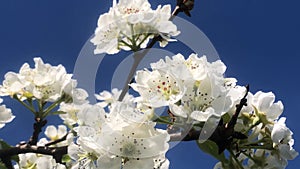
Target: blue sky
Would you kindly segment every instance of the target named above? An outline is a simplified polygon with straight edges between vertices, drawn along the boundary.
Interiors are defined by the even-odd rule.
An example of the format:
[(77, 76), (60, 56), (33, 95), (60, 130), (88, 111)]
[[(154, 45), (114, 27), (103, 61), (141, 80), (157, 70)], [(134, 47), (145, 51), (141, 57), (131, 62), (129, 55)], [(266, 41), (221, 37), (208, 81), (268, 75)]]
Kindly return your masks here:
[[(300, 48), (299, 44), (300, 34), (299, 7), (300, 3), (295, 0), (286, 1), (276, 0), (234, 0), (228, 1), (206, 0), (196, 1), (196, 5), (190, 18), (180, 15), (201, 29), (211, 41), (223, 62), (227, 65), (226, 75), (236, 77), (241, 85), (250, 84), (252, 93), (260, 90), (274, 92), (278, 100), (282, 100), (285, 106), (283, 116), (287, 116), (287, 125), (294, 131), (295, 149), (300, 151), (300, 134), (297, 130), (300, 126), (299, 119), (300, 115), (299, 100), (300, 93), (299, 84), (299, 74)], [(25, 0), (1, 0), (0, 5), (0, 55), (1, 59), (0, 66), (0, 82), (7, 71), (17, 71), (24, 62), (33, 63), (32, 58), (36, 56), (40, 56), (52, 65), (63, 64), (70, 73), (72, 73), (78, 54), (85, 43), (94, 32), (99, 15), (107, 11), (111, 5), (111, 1), (95, 0), (84, 1), (80, 0)], [(215, 162), (213, 158), (200, 152), (194, 142), (180, 144), (167, 153), (171, 163), (171, 169), (187, 169), (212, 168)], [(32, 125), (32, 115), (14, 102), (5, 99), (7, 105), (13, 109), (16, 119), (0, 131), (0, 138), (5, 138), (10, 144), (15, 144), (22, 140), (28, 140)], [(110, 89), (110, 81), (111, 73), (107, 71), (101, 71), (96, 81), (96, 92), (106, 89)], [(106, 56), (100, 66), (101, 70), (111, 70), (122, 61), (121, 55)], [(168, 45), (168, 49), (175, 53), (180, 52), (186, 53), (184, 46), (178, 47), (176, 43)], [(162, 1), (150, 0), (153, 8), (161, 3), (174, 5), (175, 0), (166, 0)], [(300, 164), (299, 157), (289, 163), (288, 169), (296, 169)], [(51, 117), (48, 123), (53, 124), (59, 123), (56, 118)]]

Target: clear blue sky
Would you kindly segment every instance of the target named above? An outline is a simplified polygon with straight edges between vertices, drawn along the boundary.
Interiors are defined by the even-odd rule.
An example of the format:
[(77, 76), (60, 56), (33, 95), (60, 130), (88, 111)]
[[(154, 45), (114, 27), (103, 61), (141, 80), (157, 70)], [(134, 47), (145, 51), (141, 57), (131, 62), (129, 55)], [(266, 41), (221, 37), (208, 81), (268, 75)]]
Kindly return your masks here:
[[(300, 19), (299, 1), (295, 0), (284, 1), (280, 0), (233, 0), (229, 1), (207, 0), (195, 0), (196, 5), (192, 13), (192, 18), (184, 17), (201, 29), (212, 42), (223, 61), (228, 67), (226, 75), (236, 77), (241, 85), (250, 84), (252, 93), (259, 90), (268, 91), (273, 91), (278, 99), (282, 100), (285, 106), (285, 110), (283, 116), (287, 116), (287, 125), (294, 131), (295, 149), (300, 151), (300, 135), (299, 131), (300, 125), (300, 109), (299, 104), (300, 88), (299, 84), (300, 62)], [(99, 14), (106, 12), (111, 4), (108, 0), (28, 0), (0, 0), (0, 82), (8, 70), (17, 71), (24, 62), (32, 62), (33, 56), (41, 56), (45, 61), (54, 65), (63, 64), (71, 74), (78, 55), (85, 42), (94, 32)], [(182, 143), (171, 150), (168, 154), (172, 169), (209, 169), (214, 166), (215, 160), (199, 151), (194, 142)], [(10, 144), (15, 144), (22, 140), (28, 140), (32, 127), (32, 115), (16, 104), (5, 99), (8, 106), (13, 109), (16, 119), (0, 131), (0, 138), (5, 138)], [(115, 56), (106, 57), (101, 69), (108, 69), (119, 63), (122, 58)], [(110, 87), (109, 74), (107, 79), (96, 79), (97, 92)], [(160, 3), (169, 3), (174, 5), (175, 0), (167, 0), (161, 1), (149, 0), (154, 9)], [(288, 169), (297, 169), (300, 164), (299, 157), (289, 163)], [(173, 43), (168, 46), (178, 52), (185, 49), (177, 46)], [(49, 118), (49, 124), (58, 124), (57, 118)]]

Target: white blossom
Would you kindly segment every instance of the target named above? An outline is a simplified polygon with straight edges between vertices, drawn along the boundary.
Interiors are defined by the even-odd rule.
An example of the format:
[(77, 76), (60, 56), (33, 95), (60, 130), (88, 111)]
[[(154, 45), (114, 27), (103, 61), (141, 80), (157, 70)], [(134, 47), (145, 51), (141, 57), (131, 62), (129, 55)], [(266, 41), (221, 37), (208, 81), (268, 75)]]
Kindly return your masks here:
[(153, 107), (159, 107), (164, 106), (171, 105), (179, 101), (182, 97), (185, 92), (186, 89), (182, 82), (174, 77), (168, 73), (156, 70), (151, 71), (147, 70), (142, 70), (144, 71), (138, 71), (136, 76), (135, 79), (136, 83), (132, 83), (130, 86), (140, 94), (141, 96), (138, 100), (139, 102), (143, 102), (145, 105)]
[[(199, 57), (195, 54), (191, 54), (186, 60), (182, 54), (178, 54), (170, 58), (171, 57), (167, 57), (163, 60), (151, 64), (152, 72), (148, 71), (143, 71), (137, 72), (136, 83), (131, 84), (134, 90), (138, 91), (141, 96), (141, 100), (145, 100), (145, 104), (150, 106), (157, 107), (168, 105), (172, 113), (177, 116), (198, 121), (207, 121), (211, 116), (215, 116), (219, 117), (224, 114), (233, 106), (231, 98), (228, 94), (231, 87), (227, 86), (228, 81), (223, 77), (226, 67), (220, 60), (211, 63), (207, 61), (206, 56)], [(163, 92), (165, 88), (160, 84), (165, 84), (167, 92)], [(168, 78), (162, 79), (164, 74), (168, 75)]]
[(118, 53), (120, 49), (127, 50), (133, 50), (135, 51), (141, 48), (145, 48), (149, 40), (150, 39), (157, 35), (161, 35), (162, 39), (161, 46), (165, 46), (168, 41), (173, 41), (169, 38), (172, 36), (177, 36), (179, 33), (176, 26), (169, 19), (171, 15), (171, 9), (170, 5), (158, 6), (156, 10), (152, 10), (150, 3), (146, 0), (119, 0), (119, 2), (114, 1), (113, 5), (107, 13), (100, 15), (98, 22), (98, 26), (95, 31), (95, 37), (90, 41), (97, 47), (94, 51), (95, 54), (104, 53), (113, 54)]
[(287, 129), (285, 122), (286, 118), (282, 117), (276, 122), (275, 122), (274, 126), (272, 130), (271, 137), (273, 141), (273, 144), (274, 148), (278, 149), (281, 157), (288, 160), (293, 160), (297, 155), (298, 157), (298, 152), (296, 152), (293, 148), (294, 141), (292, 138), (293, 133), (292, 132), (288, 127)]
[(73, 74), (68, 74), (65, 69), (62, 65), (54, 66), (43, 62), (42, 58), (34, 58), (35, 66), (31, 69), (28, 63), (23, 64), (19, 71), (19, 73), (9, 72), (6, 74), (3, 83), (0, 87), (0, 96), (11, 96), (16, 95), (22, 100), (29, 98), (34, 99), (39, 99), (45, 101), (52, 102), (56, 101), (64, 95), (62, 94), (67, 94), (75, 101), (84, 102), (88, 94), (82, 89), (76, 89), (77, 82), (71, 78)]
[(47, 126), (47, 127), (44, 133), (50, 140), (54, 141), (63, 137), (67, 134), (67, 127), (64, 125), (59, 125), (57, 129), (54, 125), (51, 125)]
[(6, 73), (4, 78), (5, 78), (2, 85), (0, 85), (0, 96), (11, 96), (11, 97), (16, 94), (23, 95), (25, 91), (24, 90), (25, 86), (26, 88), (26, 84), (23, 84), (21, 80), (20, 79), (18, 74), (14, 72), (9, 72), (7, 73)]
[[(74, 161), (76, 167), (82, 166), (90, 168), (120, 168), (121, 166), (124, 168), (142, 168), (149, 169), (161, 167), (168, 168), (168, 161), (164, 156), (169, 147), (167, 143), (169, 139), (169, 135), (165, 130), (155, 129), (155, 123), (151, 122), (148, 115), (138, 110), (132, 101), (122, 102), (115, 101), (110, 106), (109, 113), (105, 113), (104, 109), (97, 105), (91, 105), (79, 111), (77, 115), (77, 122), (79, 126), (74, 128), (78, 136), (77, 143), (72, 145), (70, 148), (69, 154)], [(74, 152), (78, 152), (77, 156)]]
[(281, 101), (274, 103), (275, 99), (275, 95), (271, 92), (266, 93), (259, 91), (253, 97), (251, 93), (250, 95), (248, 96), (253, 98), (249, 98), (249, 100), (252, 106), (254, 107), (255, 111), (255, 112), (259, 117), (265, 124), (274, 122), (275, 119), (276, 121), (281, 114), (282, 114), (283, 110), (283, 105)]
[(226, 66), (219, 60), (216, 61), (211, 63), (207, 61), (207, 57), (205, 55), (201, 57), (200, 57), (196, 54), (192, 53), (186, 60), (183, 55), (179, 53), (171, 57), (166, 56), (165, 60), (162, 59), (155, 63), (151, 63), (151, 68), (157, 70), (166, 71), (164, 72), (169, 72), (175, 77), (184, 81), (186, 86), (187, 85), (196, 81), (200, 81), (206, 78), (209, 74), (214, 75), (217, 77), (219, 77), (223, 78), (223, 75), (226, 69)]
[[(7, 109), (5, 105), (0, 105), (0, 125), (0, 129), (4, 127), (6, 123), (8, 123), (12, 121), (12, 120), (16, 117), (12, 114), (11, 109), (8, 108)], [(0, 104), (4, 101), (1, 98), (0, 97)]]
[[(100, 94), (95, 94), (96, 99), (100, 101), (96, 104), (104, 108), (118, 101), (120, 95), (122, 91), (117, 89), (118, 88), (113, 88), (111, 92), (105, 90), (99, 93)], [(133, 96), (126, 93), (125, 97), (123, 98), (122, 102), (126, 102), (128, 103), (132, 102)]]
[(34, 58), (35, 66), (34, 70), (33, 68), (32, 70), (26, 62), (21, 68), (19, 76), (25, 81), (22, 83), (26, 84), (26, 91), (27, 91), (32, 94), (35, 98), (53, 102), (55, 101), (62, 96), (64, 88), (71, 80), (71, 74), (67, 74), (65, 68), (61, 65), (56, 66), (52, 66), (49, 64), (43, 62), (41, 58)]
[(59, 117), (63, 120), (66, 125), (71, 126), (75, 125), (76, 124), (78, 119), (77, 117), (77, 113), (84, 107), (85, 107), (85, 104), (79, 105), (80, 104), (68, 103), (63, 103), (65, 102), (61, 103), (58, 110), (61, 111), (66, 112), (63, 114), (59, 114)]
[(55, 158), (54, 160), (52, 156), (38, 154), (32, 153), (28, 153), (24, 154), (19, 154), (19, 160), (20, 160), (18, 164), (19, 165), (18, 167), (23, 169), (33, 169), (31, 168), (38, 169), (51, 169), (56, 168), (61, 169), (65, 169), (67, 168), (63, 165), (58, 163), (56, 163)]

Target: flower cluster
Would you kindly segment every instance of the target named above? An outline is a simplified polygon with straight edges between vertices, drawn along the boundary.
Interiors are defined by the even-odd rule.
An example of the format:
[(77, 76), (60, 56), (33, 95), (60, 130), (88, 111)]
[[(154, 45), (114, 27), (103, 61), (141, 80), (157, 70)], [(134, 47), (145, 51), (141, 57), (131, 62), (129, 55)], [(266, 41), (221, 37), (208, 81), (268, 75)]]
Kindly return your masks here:
[(76, 81), (71, 78), (73, 74), (67, 74), (65, 68), (61, 65), (56, 66), (52, 66), (49, 64), (45, 64), (41, 58), (34, 58), (35, 67), (31, 69), (28, 63), (23, 64), (19, 71), (19, 73), (11, 72), (6, 73), (5, 78), (2, 85), (0, 85), (0, 96), (7, 96), (16, 97), (21, 100), (28, 99), (35, 99), (42, 100), (48, 102), (55, 102), (65, 94), (66, 94), (72, 97), (73, 93), (77, 93), (78, 89), (75, 89), (76, 85)]
[[(56, 162), (56, 161), (52, 156), (48, 155), (39, 154), (33, 153), (27, 153), (23, 154), (18, 154), (19, 159), (19, 163), (14, 166), (15, 169), (21, 169), (25, 168), (32, 169), (30, 168), (43, 169), (54, 169), (52, 168), (61, 169), (66, 169), (66, 166), (62, 164)], [(48, 125), (44, 133), (48, 138), (41, 138), (37, 144), (37, 146), (41, 147), (53, 142), (66, 136), (66, 140), (55, 144), (50, 145), (50, 147), (57, 147), (70, 145), (73, 141), (73, 135), (67, 133), (67, 127), (63, 125), (59, 125), (57, 129), (54, 125)]]
[[(122, 90), (103, 91), (95, 95), (98, 103), (92, 104), (87, 100), (88, 94), (85, 90), (77, 88), (77, 81), (72, 78), (72, 74), (68, 74), (62, 65), (54, 66), (43, 62), (41, 58), (34, 58), (35, 67), (31, 69), (28, 63), (24, 64), (18, 73), (8, 71), (0, 88), (0, 96), (11, 96), (32, 112), (35, 116), (34, 131), (31, 139), (12, 148), (0, 139), (0, 168), (12, 168), (11, 160), (15, 160), (15, 168), (40, 169), (79, 169), (83, 168), (94, 169), (168, 169), (170, 163), (166, 156), (171, 141), (196, 141), (200, 149), (216, 157), (220, 162), (215, 165), (215, 169), (243, 168), (248, 169), (258, 168), (271, 169), (282, 169), (286, 167), (289, 160), (293, 160), (298, 154), (293, 147), (294, 141), (292, 137), (293, 133), (285, 124), (286, 118), (281, 116), (283, 109), (282, 101), (275, 102), (275, 96), (272, 92), (266, 93), (260, 91), (254, 94), (249, 91), (249, 87), (238, 86), (236, 78), (224, 78), (226, 67), (222, 61), (209, 62), (206, 56), (200, 57), (196, 54), (192, 54), (187, 57), (178, 54), (171, 57), (167, 57), (151, 64), (151, 68), (137, 71), (134, 82), (129, 85), (139, 96), (129, 94), (127, 86)], [(154, 42), (159, 41), (162, 47), (180, 33), (171, 21), (171, 5), (158, 6), (156, 10), (151, 9), (150, 3), (145, 0), (114, 0), (109, 12), (100, 16), (94, 38), (90, 41), (96, 46), (95, 54), (103, 53), (114, 54), (122, 50), (130, 50), (134, 52), (146, 47), (150, 39), (156, 38)], [(51, 114), (59, 116), (65, 125), (53, 126), (47, 126), (44, 134), (47, 138), (39, 138), (39, 134), (47, 122), (46, 117)], [(10, 109), (4, 105), (0, 105), (0, 129), (14, 119)], [(174, 15), (180, 11), (188, 15), (193, 6), (193, 1), (178, 1)], [(136, 59), (128, 79), (132, 80), (135, 67), (143, 57), (141, 52), (140, 58)], [(157, 113), (163, 109), (162, 115)], [(224, 153), (225, 149), (229, 154)]]
[(98, 22), (98, 26), (95, 32), (95, 37), (90, 41), (97, 47), (94, 51), (95, 54), (103, 53), (114, 54), (120, 51), (121, 49), (126, 50), (131, 50), (136, 51), (142, 48), (145, 48), (149, 40), (155, 36), (159, 35), (163, 38), (160, 43), (161, 46), (165, 46), (169, 41), (173, 41), (170, 36), (177, 36), (179, 33), (176, 26), (169, 20), (171, 16), (171, 5), (158, 6), (156, 10), (152, 10), (150, 3), (146, 0), (119, 0), (118, 4), (115, 0), (114, 0), (113, 5), (109, 11), (109, 12), (104, 14), (100, 16)]
[(65, 165), (57, 163), (56, 162), (54, 158), (53, 160), (53, 157), (48, 155), (44, 155), (32, 153), (27, 153), (25, 154), (20, 154), (19, 157), (19, 164), (17, 164), (13, 167), (16, 169), (24, 169), (22, 168), (30, 169), (34, 168), (39, 169), (54, 169), (52, 168), (61, 169), (66, 169)]
[[(186, 60), (180, 53), (171, 58), (167, 57), (163, 60), (151, 64), (151, 71), (146, 69), (137, 72), (135, 79), (135, 83), (131, 84), (132, 88), (137, 91), (141, 96), (134, 100), (141, 104), (156, 108), (164, 106), (168, 106), (169, 111), (176, 117), (173, 126), (179, 123), (186, 125), (192, 124), (184, 127), (190, 129), (196, 126), (202, 126), (201, 130), (207, 134), (203, 137), (207, 140), (217, 127), (219, 120), (226, 121), (226, 118), (233, 116), (237, 104), (245, 94), (246, 90), (244, 87), (236, 85), (236, 80), (233, 78), (224, 78), (224, 74), (226, 67), (220, 60), (211, 63), (207, 61), (206, 56), (199, 57), (195, 54), (191, 54)], [(259, 150), (248, 153), (243, 160), (248, 160), (250, 166), (256, 168), (262, 166), (262, 159), (264, 166), (276, 164), (276, 168), (285, 168), (287, 161), (295, 158), (298, 154), (292, 147), (294, 143), (292, 136), (292, 132), (285, 126), (285, 118), (279, 118), (283, 110), (283, 106), (281, 101), (274, 103), (275, 97), (273, 93), (268, 93), (258, 92), (254, 95), (249, 92), (247, 100), (247, 107), (243, 108), (241, 113), (235, 126), (236, 131), (249, 138), (246, 140), (236, 140), (242, 149), (254, 149), (254, 147), (264, 149), (264, 151)], [(267, 160), (272, 159), (277, 161), (277, 163), (271, 163)], [(256, 157), (261, 161), (255, 161)], [(235, 153), (240, 153), (238, 149)], [(249, 155), (253, 158), (248, 159)], [(205, 125), (196, 125), (205, 123)], [(200, 134), (199, 140), (202, 139)]]
[[(275, 102), (275, 95), (271, 92), (265, 93), (260, 91), (255, 94), (249, 93), (247, 98), (248, 102), (248, 106), (243, 109), (240, 115), (239, 120), (236, 126), (235, 125), (235, 130), (239, 131), (243, 133), (248, 134), (248, 139), (245, 141), (239, 143), (239, 148), (248, 150), (239, 155), (238, 160), (242, 163), (240, 164), (244, 164), (243, 168), (269, 168), (284, 169), (287, 165), (289, 160), (293, 160), (299, 154), (293, 148), (294, 141), (292, 138), (292, 131), (285, 125), (286, 117), (280, 117), (283, 111), (283, 105), (281, 101)], [(226, 168), (226, 164), (220, 162), (215, 165), (216, 169)], [(237, 153), (241, 153), (237, 149)]]
[[(116, 169), (123, 168), (143, 168), (147, 169), (158, 168), (168, 168), (169, 161), (164, 157), (168, 147), (169, 134), (165, 130), (157, 129), (155, 127), (155, 123), (150, 120), (148, 114), (140, 111), (136, 108), (135, 104), (132, 100), (133, 96), (127, 95), (127, 99), (122, 102), (110, 99), (110, 103), (103, 107), (96, 105), (85, 105), (77, 114), (77, 125), (74, 129), (77, 133), (78, 137), (75, 143), (71, 144), (69, 147), (69, 154), (72, 160), (69, 165), (80, 167), (95, 168), (105, 169), (106, 168)], [(106, 90), (105, 93), (99, 94), (101, 95), (105, 94), (109, 96), (114, 96)], [(109, 112), (107, 114), (103, 108), (108, 108)], [(114, 93), (120, 93), (116, 89)]]
[(178, 54), (170, 58), (171, 57), (166, 57), (165, 61), (161, 59), (160, 61), (151, 64), (151, 71), (147, 70), (138, 71), (135, 79), (136, 83), (131, 84), (132, 88), (137, 91), (141, 96), (135, 100), (148, 106), (153, 107), (169, 106), (171, 112), (178, 117), (187, 118), (186, 122), (191, 123), (196, 121), (201, 122), (207, 121), (212, 116), (220, 117), (229, 110), (233, 102), (228, 94), (228, 93), (231, 88), (229, 84), (232, 83), (233, 79), (224, 78), (223, 75), (226, 68), (224, 64), (220, 61), (218, 61), (211, 63), (208, 62), (206, 56), (199, 57), (195, 54), (191, 54), (186, 60), (182, 54)]

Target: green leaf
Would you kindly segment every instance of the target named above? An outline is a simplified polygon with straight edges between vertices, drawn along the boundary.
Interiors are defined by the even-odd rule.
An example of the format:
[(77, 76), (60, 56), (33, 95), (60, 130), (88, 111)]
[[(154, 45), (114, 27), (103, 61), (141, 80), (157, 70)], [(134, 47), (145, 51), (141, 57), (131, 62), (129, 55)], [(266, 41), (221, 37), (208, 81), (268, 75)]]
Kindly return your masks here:
[(222, 118), (224, 123), (228, 123), (231, 119), (230, 115), (227, 113), (223, 115)]
[(62, 111), (57, 111), (50, 113), (53, 115), (66, 114), (68, 114), (66, 112)]
[(0, 161), (0, 169), (7, 169), (5, 165)]
[[(13, 147), (7, 143), (3, 140), (0, 140), (0, 149), (7, 149)], [(16, 162), (19, 162), (19, 158), (18, 155), (14, 155), (16, 156), (12, 156), (11, 159), (12, 160)], [(3, 169), (1, 167), (0, 165), (0, 169)]]
[(12, 147), (12, 146), (5, 142), (5, 141), (1, 139), (0, 142), (0, 149), (7, 149)]
[(216, 143), (212, 141), (208, 140), (203, 143), (199, 143), (199, 141), (197, 141), (197, 145), (198, 145), (200, 149), (206, 153), (210, 154), (210, 155), (219, 160), (223, 163), (227, 163), (227, 160), (224, 154), (224, 153), (223, 151), (220, 155), (218, 152), (218, 147)]
[(69, 155), (65, 154), (62, 158), (62, 162), (65, 163), (71, 162), (71, 159)]
[(19, 156), (17, 155), (13, 156), (12, 155), (11, 160), (12, 160), (18, 163), (19, 161)]

